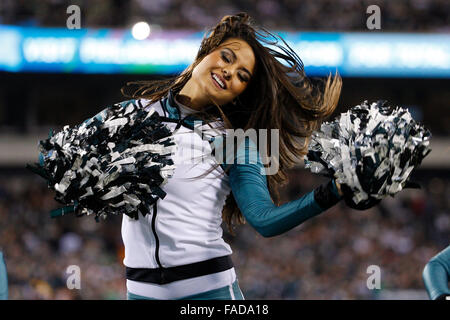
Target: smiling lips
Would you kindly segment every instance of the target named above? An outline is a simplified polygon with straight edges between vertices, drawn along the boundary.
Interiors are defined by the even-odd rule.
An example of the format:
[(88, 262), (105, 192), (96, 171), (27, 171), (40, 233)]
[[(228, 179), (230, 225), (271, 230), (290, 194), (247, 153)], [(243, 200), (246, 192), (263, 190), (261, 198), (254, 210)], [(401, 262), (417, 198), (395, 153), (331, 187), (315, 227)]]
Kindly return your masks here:
[(225, 90), (226, 88), (226, 84), (223, 78), (218, 75), (214, 73), (211, 73), (211, 77), (214, 84), (220, 89)]

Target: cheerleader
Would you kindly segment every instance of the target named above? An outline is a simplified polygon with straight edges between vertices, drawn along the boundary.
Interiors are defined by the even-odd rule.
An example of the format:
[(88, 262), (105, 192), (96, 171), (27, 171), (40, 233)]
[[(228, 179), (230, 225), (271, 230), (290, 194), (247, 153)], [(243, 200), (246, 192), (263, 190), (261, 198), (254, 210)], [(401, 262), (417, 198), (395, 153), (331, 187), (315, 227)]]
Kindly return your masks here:
[(443, 300), (450, 296), (450, 291), (448, 285), (450, 278), (450, 246), (449, 246), (443, 250), (431, 259), (426, 265), (422, 273), (423, 279), (428, 295), (431, 300)]
[(0, 300), (8, 300), (8, 281), (6, 265), (4, 261), (3, 254), (1, 250), (0, 252)]
[[(136, 220), (123, 216), (122, 235), (125, 247), (128, 299), (243, 299), (231, 258), (232, 250), (222, 237), (221, 225), (224, 220), (231, 229), (234, 222), (241, 223), (246, 221), (264, 237), (272, 237), (283, 233), (335, 205), (342, 197), (337, 183), (333, 180), (293, 201), (279, 206), (276, 189), (287, 182), (287, 170), (306, 153), (308, 137), (336, 108), (341, 88), (341, 77), (329, 77), (322, 87), (313, 86), (306, 76), (300, 59), (284, 42), (280, 44), (276, 37), (263, 29), (255, 30), (247, 13), (224, 17), (203, 40), (195, 60), (182, 74), (173, 79), (149, 83), (132, 83), (123, 90), (126, 95), (135, 84), (139, 88), (132, 93), (133, 103), (154, 108), (160, 114), (173, 121), (167, 124), (176, 132), (175, 137), (179, 149), (174, 158), (175, 172), (164, 187), (167, 196), (154, 206), (152, 214)], [(212, 160), (199, 162), (194, 165), (184, 156), (192, 153), (182, 148), (212, 152), (217, 136), (202, 139), (193, 129), (194, 121), (200, 119), (214, 128), (229, 129), (279, 129), (279, 155), (272, 155), (273, 161), (279, 161), (279, 171), (272, 175), (261, 174), (265, 169), (256, 143), (248, 138), (236, 151), (233, 164), (217, 164)], [(261, 44), (276, 45), (278, 52)], [(254, 163), (244, 162), (253, 157), (258, 160)], [(195, 154), (194, 158), (201, 158), (203, 154)], [(276, 60), (287, 62), (287, 66)]]
[[(231, 258), (232, 250), (222, 237), (222, 221), (232, 230), (234, 225), (247, 222), (265, 238), (279, 235), (324, 212), (343, 198), (339, 184), (333, 179), (293, 201), (280, 205), (277, 188), (287, 183), (287, 170), (291, 168), (307, 153), (309, 136), (336, 109), (342, 85), (339, 75), (328, 77), (325, 81), (313, 83), (305, 74), (302, 63), (294, 51), (281, 39), (262, 28), (256, 28), (246, 13), (226, 16), (203, 38), (195, 61), (183, 72), (174, 78), (157, 81), (128, 83), (121, 91), (132, 99), (119, 104), (146, 110), (155, 110), (173, 134), (178, 149), (173, 156), (175, 171), (162, 187), (166, 197), (157, 200), (146, 215), (139, 214), (138, 220), (123, 214), (122, 237), (125, 249), (126, 283), (129, 299), (244, 299)], [(267, 156), (278, 169), (274, 174), (265, 174), (267, 161), (256, 142), (247, 137), (233, 152), (232, 161), (217, 162), (215, 157), (204, 157), (205, 154), (214, 154), (223, 143), (225, 129), (277, 129), (279, 134), (279, 153)], [(104, 120), (108, 113), (106, 109), (85, 123)], [(195, 121), (202, 121), (201, 135)], [(269, 138), (265, 150), (271, 150)]]

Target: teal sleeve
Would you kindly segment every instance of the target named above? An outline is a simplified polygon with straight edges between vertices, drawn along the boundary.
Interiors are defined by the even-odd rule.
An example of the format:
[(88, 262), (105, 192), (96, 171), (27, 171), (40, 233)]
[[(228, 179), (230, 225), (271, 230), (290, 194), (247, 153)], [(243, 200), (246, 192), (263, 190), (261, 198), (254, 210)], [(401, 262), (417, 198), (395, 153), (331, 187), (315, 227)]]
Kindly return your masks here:
[[(297, 226), (307, 220), (321, 213), (326, 210), (317, 203), (314, 197), (314, 190), (307, 193), (298, 199), (291, 201), (280, 206), (275, 205), (271, 199), (267, 183), (267, 177), (263, 174), (264, 167), (261, 161), (254, 142), (247, 138), (245, 147), (239, 147), (235, 161), (230, 167), (229, 174), (229, 179), (232, 192), (238, 206), (247, 222), (261, 234), (265, 237), (275, 236), (283, 233)], [(333, 183), (333, 192), (338, 193)], [(258, 161), (250, 161), (255, 158)]]
[(8, 300), (8, 284), (7, 271), (2, 252), (0, 250), (0, 300)]
[(431, 300), (435, 300), (443, 295), (450, 295), (450, 291), (448, 285), (450, 278), (450, 246), (439, 253), (430, 260), (425, 267), (422, 274), (424, 283), (428, 294)]

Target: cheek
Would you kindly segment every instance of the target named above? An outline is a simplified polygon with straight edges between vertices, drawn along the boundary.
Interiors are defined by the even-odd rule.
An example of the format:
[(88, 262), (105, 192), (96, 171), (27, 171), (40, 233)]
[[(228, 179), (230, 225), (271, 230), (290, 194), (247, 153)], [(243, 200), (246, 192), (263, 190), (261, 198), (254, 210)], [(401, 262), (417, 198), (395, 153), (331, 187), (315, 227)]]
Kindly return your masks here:
[(192, 73), (192, 78), (195, 79), (199, 79), (200, 76), (203, 72), (203, 67), (200, 63), (199, 65), (197, 65), (194, 69)]
[(207, 69), (208, 69), (209, 61), (208, 57), (205, 57), (194, 69), (192, 73), (193, 78), (194, 77), (198, 77), (204, 74)]
[(233, 92), (235, 95), (239, 95), (240, 94), (246, 89), (247, 85), (247, 83), (243, 82), (239, 81), (241, 80), (236, 80), (233, 84)]
[(210, 57), (206, 57), (202, 62), (195, 67), (192, 73), (192, 78), (198, 81), (202, 82), (206, 80), (207, 81), (209, 80), (210, 74), (210, 70), (214, 67), (213, 62)]
[(203, 74), (212, 68), (219, 67), (221, 66), (219, 57), (218, 57), (213, 54), (211, 54), (207, 56), (197, 65), (197, 68), (202, 71)]

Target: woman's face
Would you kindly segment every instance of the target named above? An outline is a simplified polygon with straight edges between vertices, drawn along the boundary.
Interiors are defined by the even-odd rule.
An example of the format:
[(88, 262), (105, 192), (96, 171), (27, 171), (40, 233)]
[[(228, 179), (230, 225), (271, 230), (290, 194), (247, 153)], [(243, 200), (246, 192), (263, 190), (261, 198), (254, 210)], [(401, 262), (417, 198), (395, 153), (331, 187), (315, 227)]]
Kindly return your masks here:
[(211, 97), (218, 105), (224, 105), (231, 102), (245, 90), (248, 85), (251, 78), (252, 78), (255, 67), (255, 57), (252, 49), (247, 42), (236, 38), (232, 38), (227, 40), (216, 49), (209, 54), (194, 68), (191, 79), (198, 86), (199, 92)]

